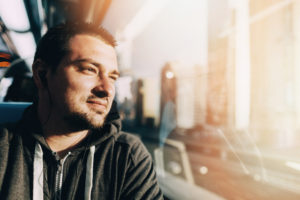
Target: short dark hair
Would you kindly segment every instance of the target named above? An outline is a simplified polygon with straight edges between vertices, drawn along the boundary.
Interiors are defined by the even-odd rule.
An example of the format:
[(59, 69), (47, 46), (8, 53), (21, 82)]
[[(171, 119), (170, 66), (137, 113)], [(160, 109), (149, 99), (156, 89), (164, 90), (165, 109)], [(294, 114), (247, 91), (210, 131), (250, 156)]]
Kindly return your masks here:
[(60, 24), (49, 29), (46, 34), (42, 37), (37, 46), (34, 58), (34, 63), (38, 59), (40, 59), (52, 68), (54, 72), (62, 59), (69, 51), (69, 40), (76, 35), (82, 34), (86, 34), (98, 37), (110, 46), (115, 47), (116, 45), (116, 41), (112, 35), (106, 30), (102, 27), (96, 25), (92, 23), (78, 22), (65, 22), (67, 23)]

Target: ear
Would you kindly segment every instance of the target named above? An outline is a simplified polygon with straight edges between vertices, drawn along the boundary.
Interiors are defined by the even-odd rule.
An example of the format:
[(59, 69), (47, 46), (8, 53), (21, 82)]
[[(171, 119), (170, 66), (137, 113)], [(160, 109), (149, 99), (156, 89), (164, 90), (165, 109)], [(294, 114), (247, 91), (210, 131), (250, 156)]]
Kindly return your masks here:
[(34, 81), (38, 89), (43, 89), (47, 88), (47, 78), (46, 76), (49, 70), (46, 63), (44, 63), (41, 59), (37, 59), (33, 64), (32, 66), (33, 76)]

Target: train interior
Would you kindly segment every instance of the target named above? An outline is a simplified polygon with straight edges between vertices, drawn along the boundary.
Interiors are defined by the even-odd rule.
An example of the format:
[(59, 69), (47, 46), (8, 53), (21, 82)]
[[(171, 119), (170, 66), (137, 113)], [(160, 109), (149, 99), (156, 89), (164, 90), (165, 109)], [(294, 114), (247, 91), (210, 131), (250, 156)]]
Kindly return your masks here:
[(0, 122), (14, 121), (20, 118), (23, 110), (34, 101), (36, 92), (32, 77), (31, 67), (36, 46), (43, 34), (51, 27), (62, 22), (82, 20), (95, 23), (104, 27), (116, 38), (118, 44), (116, 48), (121, 76), (116, 83), (117, 93), (115, 98), (123, 123), (123, 130), (139, 136), (151, 154), (154, 161), (160, 186), (166, 199), (177, 200), (194, 200), (203, 199), (212, 200), (233, 199), (250, 200), (280, 200), (284, 199), (295, 200), (300, 198), (300, 24), (300, 1), (292, 0), (100, 0), (0, 0)]

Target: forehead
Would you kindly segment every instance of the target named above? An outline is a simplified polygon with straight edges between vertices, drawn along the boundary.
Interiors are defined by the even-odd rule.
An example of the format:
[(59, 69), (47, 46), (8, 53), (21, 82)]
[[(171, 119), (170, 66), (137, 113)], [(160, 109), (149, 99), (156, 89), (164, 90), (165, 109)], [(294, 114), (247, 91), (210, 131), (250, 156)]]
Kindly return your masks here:
[(80, 35), (76, 35), (70, 39), (69, 44), (69, 51), (68, 58), (70, 61), (83, 60), (92, 60), (99, 64), (99, 65), (103, 66), (107, 68), (111, 68), (116, 69), (117, 67), (117, 58), (115, 48), (103, 41), (100, 37), (84, 34), (78, 34)]

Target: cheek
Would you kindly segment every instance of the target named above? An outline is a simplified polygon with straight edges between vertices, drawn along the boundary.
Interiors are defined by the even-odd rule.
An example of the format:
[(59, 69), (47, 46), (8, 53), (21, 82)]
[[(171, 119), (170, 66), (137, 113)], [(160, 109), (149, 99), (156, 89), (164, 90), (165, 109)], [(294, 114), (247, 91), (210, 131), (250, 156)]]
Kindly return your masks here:
[(77, 78), (74, 77), (74, 79), (69, 80), (69, 91), (70, 89), (73, 93), (82, 94), (89, 94), (92, 89), (94, 85), (92, 80), (91, 80), (84, 78), (79, 77)]
[(64, 95), (65, 102), (66, 104), (70, 104), (72, 107), (82, 105), (83, 102), (85, 102), (88, 96), (89, 92), (88, 90), (85, 86), (85, 84), (77, 84), (81, 82), (72, 82), (74, 83), (69, 83), (65, 90), (63, 95)]
[(111, 96), (110, 97), (110, 106), (112, 106), (112, 103), (115, 97), (115, 90), (116, 92), (115, 87), (113, 87)]
[(112, 98), (114, 98), (115, 97), (116, 89), (114, 84), (112, 87)]

